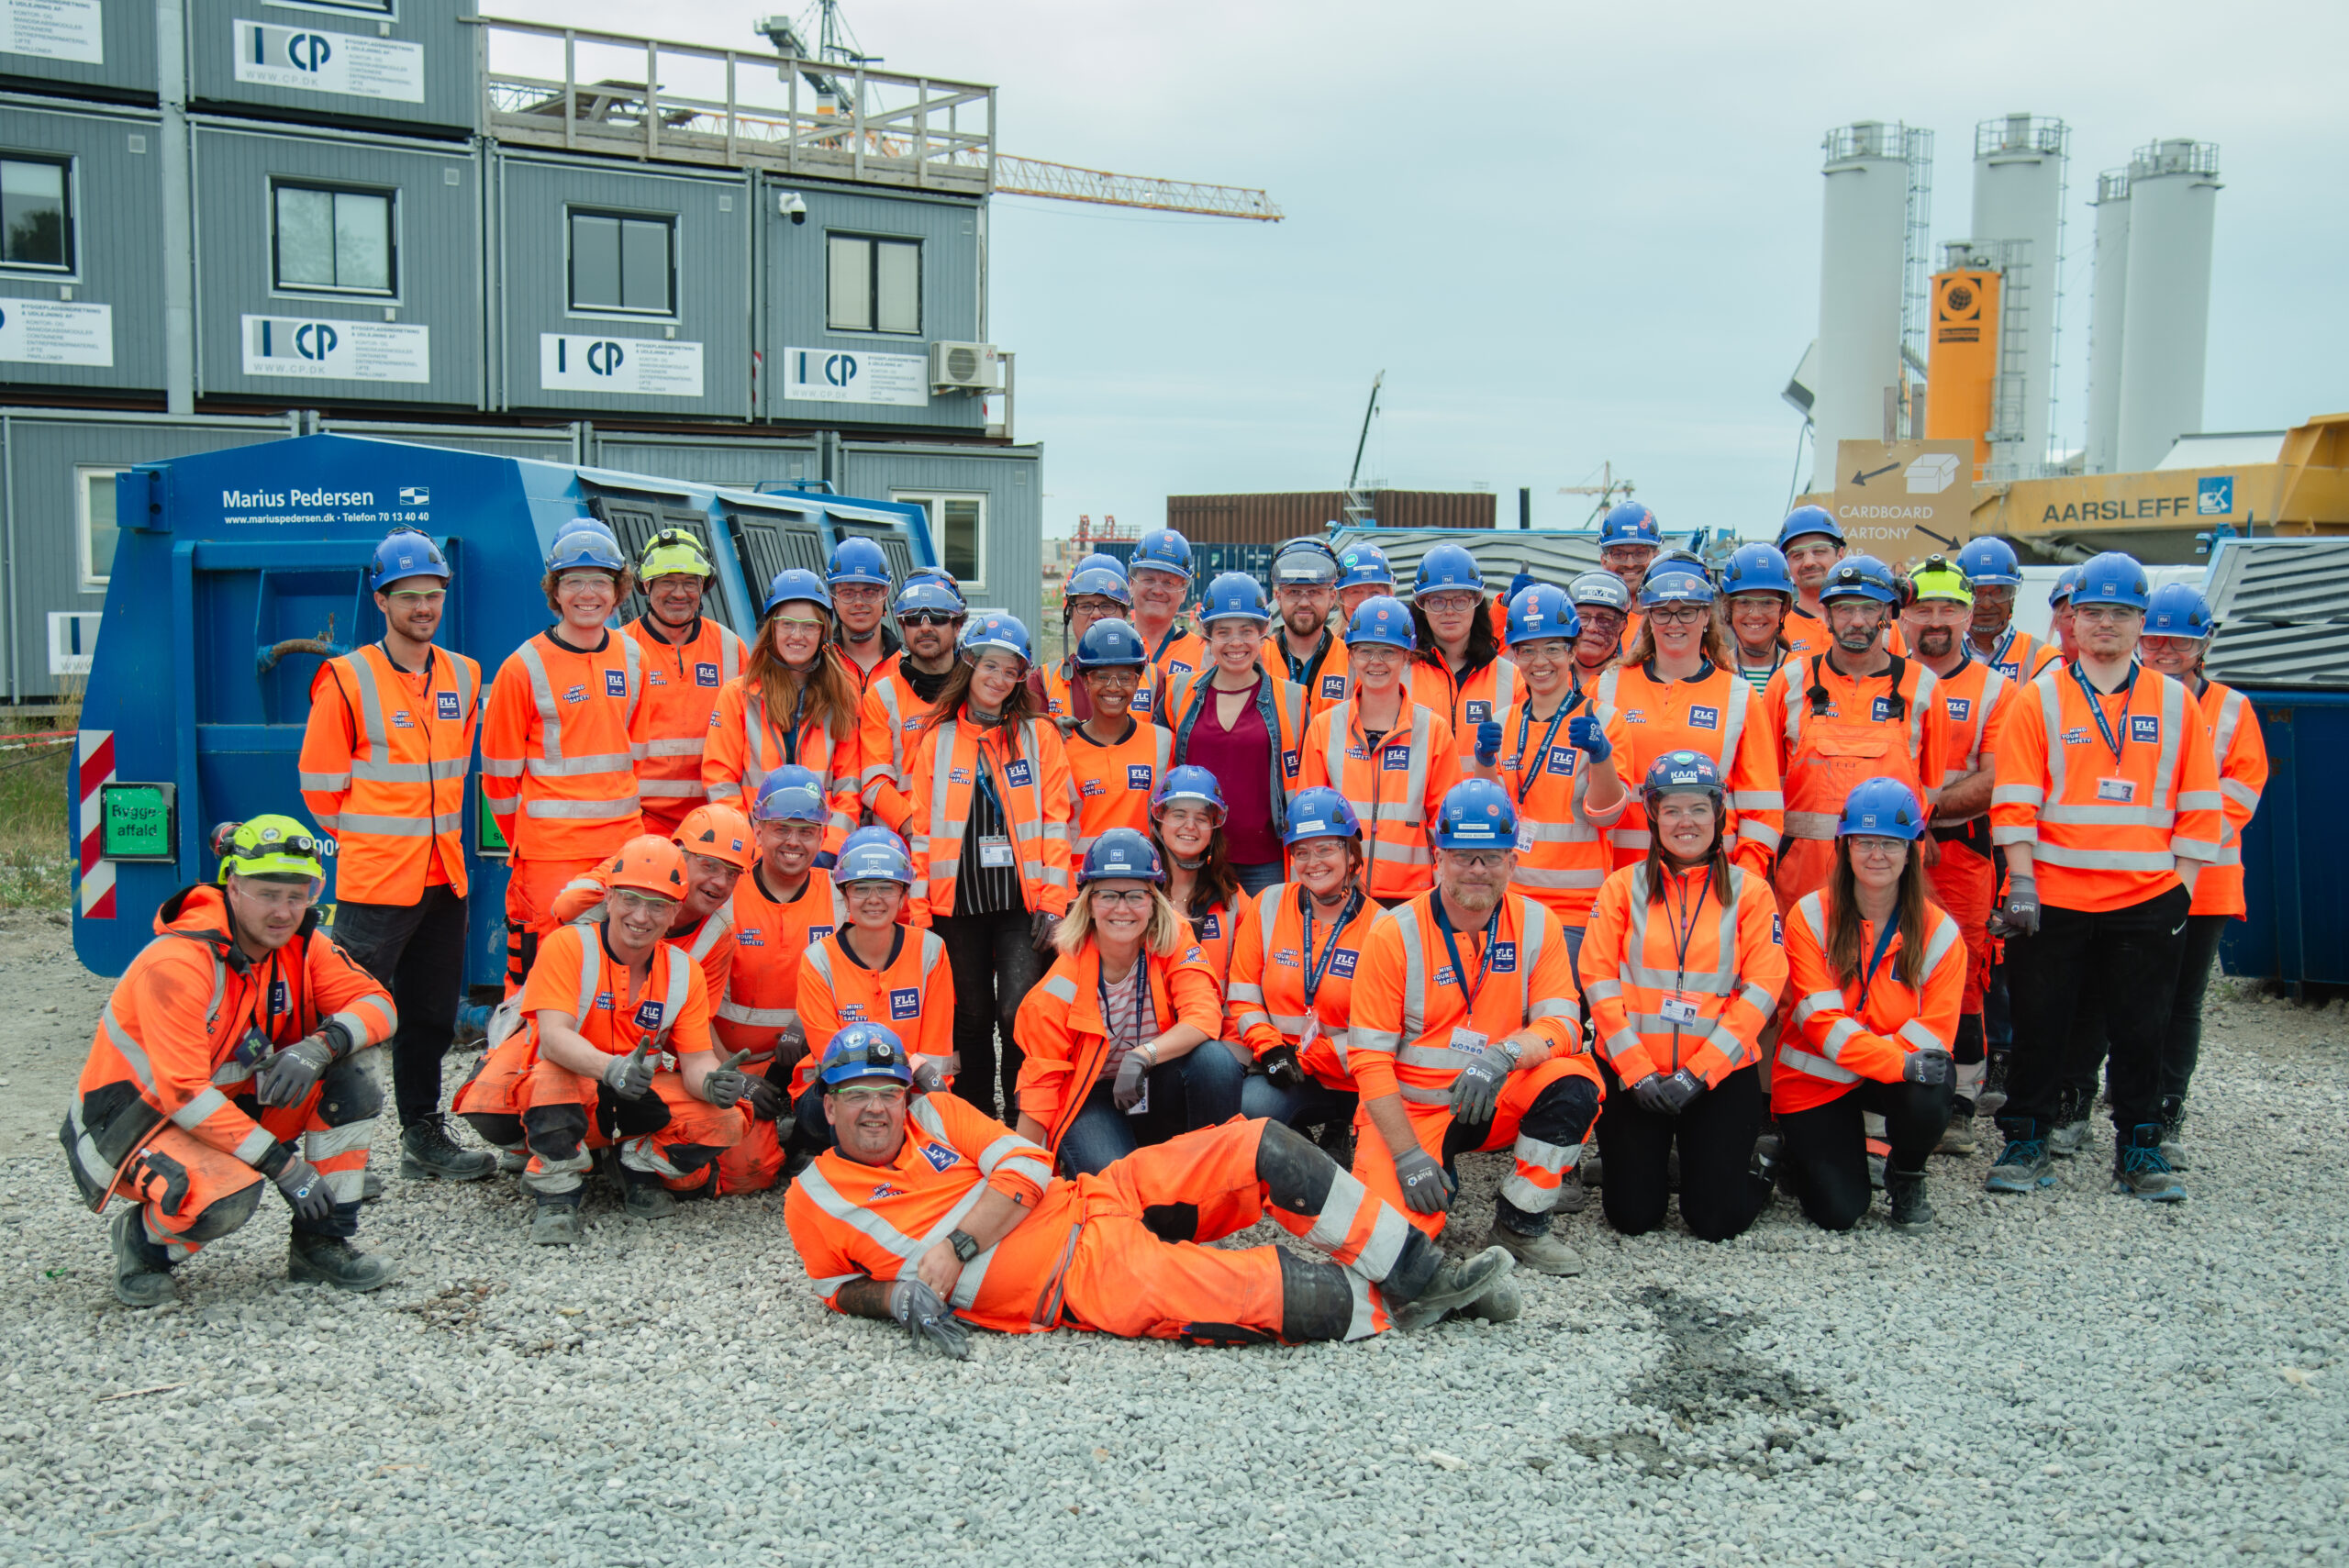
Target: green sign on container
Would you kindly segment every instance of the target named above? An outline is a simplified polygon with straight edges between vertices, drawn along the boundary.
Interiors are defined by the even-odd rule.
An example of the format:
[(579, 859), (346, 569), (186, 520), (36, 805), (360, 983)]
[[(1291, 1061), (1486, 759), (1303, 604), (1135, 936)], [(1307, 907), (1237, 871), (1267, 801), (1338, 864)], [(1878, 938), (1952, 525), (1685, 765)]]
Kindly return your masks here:
[(486, 856), (508, 856), (510, 849), (491, 809), (485, 793), (476, 790), (478, 853)]
[(117, 782), (101, 784), (99, 802), (102, 857), (109, 860), (169, 862), (175, 858), (176, 824), (175, 788), (173, 784)]

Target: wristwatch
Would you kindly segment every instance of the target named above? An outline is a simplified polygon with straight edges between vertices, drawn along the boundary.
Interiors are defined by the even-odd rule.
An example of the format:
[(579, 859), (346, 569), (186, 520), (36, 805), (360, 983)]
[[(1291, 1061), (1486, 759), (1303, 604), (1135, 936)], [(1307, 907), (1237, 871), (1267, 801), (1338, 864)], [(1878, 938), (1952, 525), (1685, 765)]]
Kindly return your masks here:
[(950, 1233), (948, 1240), (959, 1260), (966, 1264), (973, 1261), (982, 1250), (976, 1240), (964, 1231), (958, 1229)]
[(1522, 1056), (1523, 1043), (1511, 1035), (1504, 1039), (1494, 1048), (1506, 1057), (1509, 1069), (1513, 1071), (1518, 1065)]

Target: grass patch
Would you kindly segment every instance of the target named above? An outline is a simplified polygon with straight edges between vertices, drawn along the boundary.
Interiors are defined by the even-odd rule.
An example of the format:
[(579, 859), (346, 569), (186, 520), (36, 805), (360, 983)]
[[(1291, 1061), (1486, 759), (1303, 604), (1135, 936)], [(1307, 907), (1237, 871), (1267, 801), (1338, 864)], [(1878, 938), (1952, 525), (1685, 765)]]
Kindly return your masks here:
[[(64, 910), (70, 906), (73, 883), (73, 858), (67, 832), (67, 782), (73, 747), (67, 743), (24, 750), (0, 750), (0, 907)], [(35, 732), (75, 728), (75, 713), (39, 717), (0, 717), (0, 746), (8, 745), (16, 735)]]

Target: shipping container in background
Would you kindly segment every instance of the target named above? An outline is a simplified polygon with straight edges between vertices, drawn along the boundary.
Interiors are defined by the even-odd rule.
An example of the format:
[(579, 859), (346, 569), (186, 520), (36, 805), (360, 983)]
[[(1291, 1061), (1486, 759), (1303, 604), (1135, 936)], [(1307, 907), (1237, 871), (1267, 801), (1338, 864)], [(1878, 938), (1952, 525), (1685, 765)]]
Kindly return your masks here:
[[(1180, 532), (1195, 545), (1204, 542), (1266, 544), (1301, 536), (1320, 537), (1346, 515), (1343, 491), (1167, 496), (1166, 526)], [(1382, 490), (1375, 492), (1374, 520), (1381, 528), (1489, 529), (1496, 528), (1496, 496), (1491, 492), (1421, 492)]]

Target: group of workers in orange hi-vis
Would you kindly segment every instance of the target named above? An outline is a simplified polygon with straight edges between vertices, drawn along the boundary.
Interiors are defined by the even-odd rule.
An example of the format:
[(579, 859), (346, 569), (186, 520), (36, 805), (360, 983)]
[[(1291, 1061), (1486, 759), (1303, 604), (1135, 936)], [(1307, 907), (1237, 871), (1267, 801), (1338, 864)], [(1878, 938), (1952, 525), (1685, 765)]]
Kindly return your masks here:
[[(1067, 578), (1063, 662), (930, 569), (896, 583), (873, 540), (843, 538), (826, 572), (778, 573), (746, 641), (712, 617), (713, 566), (694, 534), (666, 530), (634, 559), (586, 518), (551, 539), (543, 587), (552, 617), (491, 679), (436, 641), (451, 567), (423, 535), (394, 533), (370, 573), (384, 637), (319, 670), (299, 770), (313, 826), (272, 816), (222, 830), (219, 881), (176, 895), (109, 1006), (62, 1137), (92, 1207), (125, 1200), (112, 1231), (119, 1297), (168, 1300), (179, 1262), (250, 1218), (266, 1179), (294, 1207), (293, 1275), (364, 1290), (391, 1276), (389, 1260), (353, 1249), (385, 1046), (406, 1178), (518, 1177), (538, 1243), (578, 1242), (600, 1179), (632, 1219), (787, 1184), (786, 1227), (821, 1299), (961, 1354), (970, 1322), (1011, 1332), (1063, 1325), (1207, 1342), (1337, 1339), (1521, 1310), (1520, 1276), (1582, 1270), (1556, 1220), (1590, 1206), (1613, 1230), (1737, 1237), (1781, 1190), (1818, 1226), (1856, 1225), (1882, 1186), (1893, 1227), (1930, 1225), (1929, 1159), (1974, 1151), (1980, 1114), (2004, 1134), (1987, 1187), (2031, 1193), (2080, 1148), (2102, 1070), (2116, 1121), (2115, 1191), (2176, 1202), (2200, 1000), (2225, 920), (2243, 914), (2241, 840), (2266, 777), (2256, 715), (2201, 669), (2213, 626), (2200, 595), (2108, 554), (2068, 571), (2052, 646), (2012, 629), (2017, 558), (1996, 539), (1897, 569), (1847, 549), (1832, 515), (1809, 506), (1712, 569), (1629, 504), (1601, 527), (1601, 570), (1494, 595), (1464, 547), (1427, 549), (1403, 584), (1375, 545), (1291, 540), (1274, 554), (1272, 586), (1231, 573), (1194, 590), (1191, 546), (1163, 528)], [(479, 1063), (444, 1107), (441, 1081), (466, 952), (465, 789), (477, 743), (483, 793), (507, 848), (507, 988)], [(1466, 1262), (1445, 1262), (1467, 1157), (1496, 1155)], [(1269, 1217), (1312, 1252), (1207, 1245)], [(340, 880), (332, 930), (316, 918), (330, 848)]]

